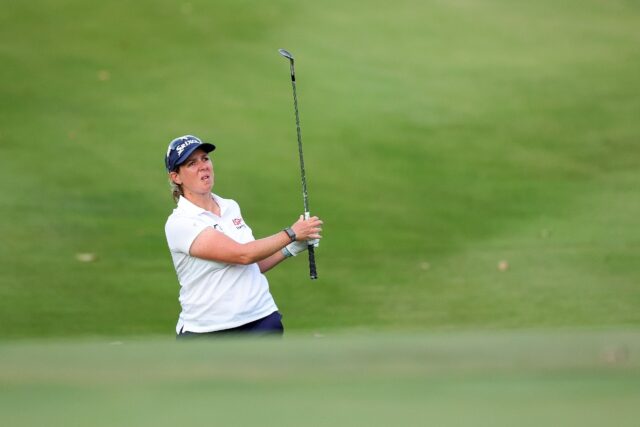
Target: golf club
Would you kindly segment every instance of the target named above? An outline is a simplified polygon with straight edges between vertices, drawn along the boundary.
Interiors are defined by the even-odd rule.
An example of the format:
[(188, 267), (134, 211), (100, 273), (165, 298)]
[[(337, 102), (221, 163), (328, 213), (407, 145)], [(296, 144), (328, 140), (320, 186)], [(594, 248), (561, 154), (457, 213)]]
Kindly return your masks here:
[[(280, 54), (289, 60), (293, 93), (295, 115), (297, 132), (297, 137), (300, 165), (303, 195), (304, 209), (304, 216), (307, 220), (310, 216), (309, 204), (303, 154), (301, 132), (298, 108), (294, 63), (294, 58), (291, 53), (284, 49), (279, 49)], [(313, 244), (308, 246), (310, 278), (313, 280), (318, 278), (317, 274), (315, 260), (314, 248)]]

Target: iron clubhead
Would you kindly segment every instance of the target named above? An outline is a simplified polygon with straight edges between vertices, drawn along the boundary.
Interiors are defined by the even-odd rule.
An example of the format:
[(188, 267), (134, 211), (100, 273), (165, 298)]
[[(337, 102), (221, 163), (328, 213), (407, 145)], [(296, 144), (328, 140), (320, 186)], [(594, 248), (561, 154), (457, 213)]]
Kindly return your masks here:
[(292, 54), (286, 50), (284, 49), (279, 49), (278, 52), (283, 56), (287, 58), (291, 61), (294, 61), (294, 58)]

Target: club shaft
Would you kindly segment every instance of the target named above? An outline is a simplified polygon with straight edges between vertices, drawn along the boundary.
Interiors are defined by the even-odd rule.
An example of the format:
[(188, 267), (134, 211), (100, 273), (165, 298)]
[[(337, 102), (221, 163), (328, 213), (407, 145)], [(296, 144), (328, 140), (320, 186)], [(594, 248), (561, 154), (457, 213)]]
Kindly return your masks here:
[[(303, 196), (304, 210), (305, 220), (309, 217), (310, 213), (304, 161), (299, 113), (296, 87), (295, 72), (293, 61), (290, 61), (291, 80), (292, 84), (295, 116), (296, 121), (297, 137), (301, 176)], [(315, 260), (314, 245), (309, 245), (308, 248), (309, 261), (310, 277), (312, 279), (317, 279), (317, 272)]]
[(296, 87), (295, 78), (295, 74), (292, 74), (292, 82), (294, 105), (295, 117), (296, 121), (297, 137), (299, 158), (300, 164), (302, 187), (303, 194), (304, 208), (305, 213), (310, 212), (308, 198), (308, 194), (306, 181), (306, 177), (302, 144), (302, 140), (300, 123), (298, 105)]

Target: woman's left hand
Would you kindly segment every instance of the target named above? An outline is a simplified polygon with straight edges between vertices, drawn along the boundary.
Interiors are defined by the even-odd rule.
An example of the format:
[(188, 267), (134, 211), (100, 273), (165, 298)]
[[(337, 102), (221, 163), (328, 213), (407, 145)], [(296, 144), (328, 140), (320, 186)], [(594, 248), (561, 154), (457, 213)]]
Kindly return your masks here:
[(318, 240), (322, 238), (321, 234), (320, 234), (322, 230), (321, 226), (324, 222), (316, 216), (311, 217), (305, 220), (303, 215), (301, 215), (297, 222), (292, 225), (291, 228), (296, 235), (296, 240), (299, 242), (305, 242), (308, 240)]

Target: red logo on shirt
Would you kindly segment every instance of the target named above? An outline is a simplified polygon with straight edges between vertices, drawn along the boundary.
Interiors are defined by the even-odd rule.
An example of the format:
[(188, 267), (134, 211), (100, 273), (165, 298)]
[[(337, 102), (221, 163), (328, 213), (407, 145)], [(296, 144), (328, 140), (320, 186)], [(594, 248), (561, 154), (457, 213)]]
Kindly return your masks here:
[(232, 220), (233, 224), (238, 228), (241, 228), (243, 222), (242, 218), (236, 218)]

